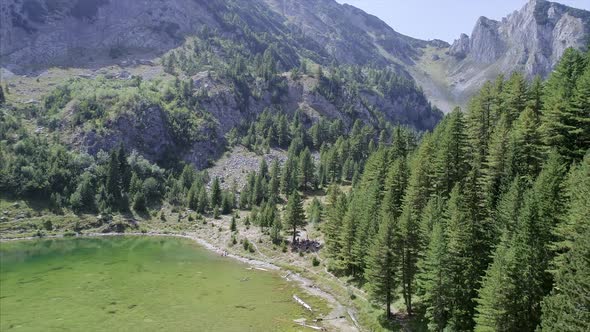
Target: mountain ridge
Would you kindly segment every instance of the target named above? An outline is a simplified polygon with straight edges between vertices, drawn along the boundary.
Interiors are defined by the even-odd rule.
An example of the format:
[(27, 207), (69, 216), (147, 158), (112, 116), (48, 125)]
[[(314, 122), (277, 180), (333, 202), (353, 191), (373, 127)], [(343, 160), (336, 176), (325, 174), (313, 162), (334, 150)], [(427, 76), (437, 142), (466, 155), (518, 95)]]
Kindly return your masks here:
[[(530, 79), (537, 75), (545, 78), (550, 73), (565, 50), (570, 47), (581, 49), (587, 47), (590, 34), (590, 12), (561, 4), (544, 0), (530, 0), (520, 10), (516, 10), (500, 20), (494, 20), (483, 16), (478, 19), (470, 36), (463, 34), (450, 46), (448, 53), (455, 61), (448, 68), (451, 84), (455, 84), (454, 93), (463, 103), (473, 91), (478, 89), (488, 80), (500, 74), (509, 74), (516, 71), (522, 72)], [(471, 73), (478, 70), (477, 75)]]
[(268, 29), (269, 40), (288, 50), (289, 56), (286, 66), (297, 67), (299, 59), (305, 57), (323, 66), (328, 66), (334, 62), (344, 65), (365, 65), (393, 68), (399, 75), (416, 80), (434, 104), (445, 111), (449, 111), (456, 105), (465, 106), (469, 98), (483, 83), (499, 74), (522, 70), (529, 79), (536, 75), (547, 76), (565, 49), (569, 47), (583, 49), (590, 34), (590, 12), (543, 0), (532, 0), (499, 21), (480, 16), (470, 35), (462, 34), (451, 44), (438, 40), (427, 41), (414, 38), (399, 33), (377, 17), (348, 4), (340, 4), (333, 0), (309, 1), (281, 0), (251, 0), (246, 7), (238, 0), (181, 0), (140, 4), (130, 1), (88, 0), (63, 0), (55, 3), (42, 0), (10, 0), (2, 3), (0, 14), (2, 19), (0, 57), (2, 67), (19, 74), (33, 74), (53, 66), (82, 66), (98, 68), (113, 64), (146, 62), (182, 45), (186, 38), (197, 33), (205, 26), (225, 37), (231, 35), (239, 37), (249, 32), (225, 24), (224, 20), (229, 15), (246, 21), (256, 33)]

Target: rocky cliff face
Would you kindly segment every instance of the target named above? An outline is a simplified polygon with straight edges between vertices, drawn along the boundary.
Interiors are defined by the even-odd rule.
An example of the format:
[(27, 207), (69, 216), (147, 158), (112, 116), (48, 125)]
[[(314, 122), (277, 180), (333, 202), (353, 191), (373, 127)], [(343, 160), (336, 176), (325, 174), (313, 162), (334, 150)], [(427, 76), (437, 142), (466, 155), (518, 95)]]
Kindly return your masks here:
[(412, 38), (398, 33), (380, 19), (348, 4), (341, 5), (332, 0), (311, 1), (291, 0), (263, 0), (275, 11), (286, 18), (289, 25), (302, 30), (306, 36), (313, 39), (321, 45), (325, 45), (326, 49), (341, 62), (346, 63), (392, 65), (392, 59), (397, 59), (406, 64), (412, 65), (414, 61), (421, 53), (421, 49), (429, 45), (434, 45), (438, 41), (425, 41)]
[(0, 5), (1, 30), (0, 59), (3, 67), (18, 73), (24, 73), (53, 66), (100, 66), (135, 57), (147, 59), (155, 57), (181, 44), (187, 36), (197, 33), (206, 27), (223, 35), (240, 34), (245, 32), (232, 29), (225, 24), (223, 16), (236, 15), (250, 25), (251, 30), (264, 29), (279, 40), (293, 39), (300, 54), (314, 54), (314, 61), (328, 64), (334, 59), (345, 64), (366, 64), (391, 65), (393, 59), (409, 64), (420, 54), (420, 48), (430, 43), (401, 35), (379, 19), (351, 6), (339, 4), (333, 0), (307, 1), (283, 0), (185, 0), (163, 1), (105, 0), (5, 0)]
[(590, 33), (590, 12), (572, 8), (563, 5), (542, 0), (531, 0), (520, 10), (512, 13), (500, 21), (491, 20), (484, 17), (480, 18), (476, 24), (470, 37), (463, 34), (454, 42), (448, 52), (452, 57), (449, 67), (449, 71), (452, 88), (455, 95), (463, 100), (473, 91), (479, 88), (485, 81), (503, 73), (507, 75), (515, 71), (522, 71), (530, 78), (536, 75), (547, 77), (566, 48), (572, 47), (580, 49), (586, 47)]
[[(567, 47), (585, 48), (590, 32), (590, 12), (542, 0), (531, 0), (521, 10), (516, 11), (500, 21), (480, 17), (470, 36), (463, 34), (452, 46), (440, 41), (423, 41), (399, 34), (381, 20), (352, 6), (339, 4), (333, 0), (183, 0), (161, 1), (109, 0), (7, 0), (0, 2), (0, 64), (15, 73), (25, 74), (52, 66), (99, 67), (133, 59), (152, 59), (182, 44), (186, 38), (208, 28), (221, 37), (247, 35), (249, 30), (268, 33), (270, 40), (286, 53), (293, 67), (301, 56), (310, 58), (317, 63), (328, 65), (335, 60), (341, 64), (356, 64), (395, 68), (398, 73), (415, 79), (436, 104), (449, 111), (455, 104), (464, 105), (471, 94), (485, 82), (501, 73), (508, 74), (514, 71), (523, 71), (530, 77), (537, 75), (546, 76)], [(248, 29), (240, 29), (226, 23), (230, 17), (246, 22)]]
[(144, 57), (149, 57), (171, 48), (182, 42), (184, 36), (205, 25), (214, 28), (219, 26), (212, 12), (216, 2), (187, 0), (165, 1), (76, 0), (7, 0), (1, 2), (0, 17), (2, 22), (0, 56), (3, 67), (18, 72), (26, 72), (32, 69), (54, 66), (81, 66), (89, 63), (104, 64), (125, 54), (140, 54)]

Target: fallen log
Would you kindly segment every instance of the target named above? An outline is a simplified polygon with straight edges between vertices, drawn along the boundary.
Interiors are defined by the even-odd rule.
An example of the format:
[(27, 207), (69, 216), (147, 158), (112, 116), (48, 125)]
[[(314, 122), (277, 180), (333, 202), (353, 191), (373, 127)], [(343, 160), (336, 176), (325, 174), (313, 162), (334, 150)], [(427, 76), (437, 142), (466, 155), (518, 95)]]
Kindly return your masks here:
[(351, 312), (350, 308), (347, 312), (349, 315), (355, 326), (360, 330), (360, 326), (358, 322), (354, 316), (355, 315)]
[(305, 324), (305, 323), (300, 322), (296, 323), (300, 325), (300, 326), (308, 328), (319, 331), (324, 331), (326, 330), (322, 327), (310, 325)]
[(310, 311), (313, 311), (311, 307), (297, 296), (295, 295), (293, 295), (293, 299), (298, 303), (304, 307), (306, 309)]

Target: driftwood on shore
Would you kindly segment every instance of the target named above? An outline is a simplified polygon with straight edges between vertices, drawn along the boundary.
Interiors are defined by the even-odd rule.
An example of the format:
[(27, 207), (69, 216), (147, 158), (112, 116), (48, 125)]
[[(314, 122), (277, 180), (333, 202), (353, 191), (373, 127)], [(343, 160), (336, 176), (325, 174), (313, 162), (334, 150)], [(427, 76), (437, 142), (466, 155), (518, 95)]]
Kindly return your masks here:
[(303, 327), (304, 327), (319, 331), (325, 331), (326, 329), (322, 327), (310, 325), (308, 325), (302, 322), (297, 322), (297, 324)]
[(304, 307), (306, 309), (310, 311), (313, 311), (311, 307), (297, 296), (298, 295), (293, 295), (293, 299), (298, 303)]
[(351, 311), (352, 310), (348, 309), (347, 312), (349, 315), (354, 324), (359, 330), (361, 329), (360, 325), (356, 319), (354, 315)]

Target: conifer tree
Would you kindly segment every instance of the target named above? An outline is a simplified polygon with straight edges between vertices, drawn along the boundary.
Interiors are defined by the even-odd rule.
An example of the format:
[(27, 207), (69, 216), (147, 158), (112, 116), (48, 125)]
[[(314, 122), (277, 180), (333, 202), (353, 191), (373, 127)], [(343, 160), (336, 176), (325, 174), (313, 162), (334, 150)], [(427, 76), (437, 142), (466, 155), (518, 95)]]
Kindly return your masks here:
[(446, 328), (450, 315), (451, 299), (450, 295), (451, 283), (448, 261), (449, 263), (449, 258), (447, 248), (447, 242), (443, 222), (441, 221), (434, 224), (430, 235), (429, 242), (424, 258), (419, 263), (420, 272), (417, 277), (419, 292), (422, 296), (422, 300), (426, 308), (426, 313), (425, 317), (428, 321), (428, 327), (429, 331), (441, 332)]
[(129, 194), (132, 196), (133, 196), (139, 191), (142, 189), (142, 182), (138, 175), (134, 170), (132, 173), (132, 174), (130, 182)]
[(0, 88), (0, 106), (4, 104), (6, 100), (4, 92), (4, 89), (1, 85)]
[(259, 176), (265, 179), (269, 176), (269, 172), (268, 165), (265, 158), (261, 158), (260, 164), (259, 167), (258, 176)]
[(115, 150), (112, 150), (110, 156), (106, 171), (107, 173), (105, 188), (107, 199), (107, 203), (111, 208), (118, 207), (121, 202), (121, 190), (122, 192), (121, 184), (121, 180), (119, 168), (119, 161), (118, 156)]
[(295, 190), (289, 197), (285, 212), (285, 218), (284, 218), (286, 226), (293, 230), (292, 244), (296, 241), (297, 233), (297, 229), (305, 225), (305, 215), (301, 198), (298, 192)]
[(457, 107), (453, 112), (448, 115), (448, 122), (444, 127), (444, 132), (442, 133), (441, 140), (438, 144), (438, 151), (435, 163), (436, 179), (435, 184), (436, 192), (440, 194), (444, 197), (448, 196), (455, 185), (459, 181), (464, 178), (468, 171), (467, 154), (467, 138), (465, 130), (465, 125), (463, 117), (463, 112)]
[(234, 207), (233, 196), (231, 193), (225, 191), (223, 192), (222, 192), (221, 213), (225, 215), (231, 214), (232, 211)]
[(439, 196), (435, 196), (429, 200), (423, 211), (420, 221), (419, 229), (420, 235), (420, 248), (428, 248), (428, 246), (435, 223), (436, 224), (442, 222), (442, 219), (445, 207), (445, 202)]
[(564, 53), (561, 59), (547, 81), (545, 88), (545, 96), (543, 101), (544, 107), (541, 130), (545, 144), (550, 147), (557, 149), (559, 153), (568, 158), (572, 157), (570, 149), (577, 146), (575, 143), (576, 124), (570, 120), (577, 117), (577, 113), (571, 106), (572, 98), (576, 90), (576, 86), (578, 79), (584, 70), (584, 59), (579, 51), (569, 48)]
[(402, 214), (402, 204), (408, 181), (408, 173), (405, 158), (399, 158), (393, 162), (393, 163), (389, 168), (385, 182), (385, 190), (382, 207), (396, 219)]
[(268, 193), (269, 201), (278, 202), (279, 198), (280, 178), (280, 167), (277, 160), (274, 160), (271, 166), (270, 175), (270, 179), (268, 187)]
[(379, 228), (379, 232), (368, 253), (366, 278), (369, 283), (369, 288), (372, 298), (380, 302), (385, 303), (387, 319), (391, 317), (391, 304), (395, 298), (395, 294), (399, 281), (397, 279), (398, 256), (395, 249), (395, 223), (394, 218), (388, 217), (384, 217)]
[(446, 230), (448, 257), (448, 275), (451, 281), (451, 286), (449, 290), (450, 309), (449, 328), (453, 330), (462, 331), (471, 330), (474, 324), (473, 319), (477, 284), (479, 277), (473, 252), (475, 240), (473, 236), (475, 231), (473, 222), (469, 219), (459, 185), (452, 190), (445, 215)]
[(366, 254), (370, 247), (372, 239), (376, 236), (379, 228), (379, 215), (381, 199), (381, 191), (379, 185), (375, 182), (371, 182), (368, 187), (361, 190), (359, 195), (354, 197), (351, 203), (350, 211), (354, 209), (359, 211), (359, 218), (353, 221), (358, 223), (357, 229), (352, 250), (352, 261), (350, 262), (354, 268), (357, 276), (362, 277), (367, 262), (367, 258)]
[(516, 177), (505, 192), (501, 197), (497, 206), (492, 216), (496, 222), (497, 233), (501, 234), (501, 230), (505, 230), (510, 237), (515, 231), (517, 225), (517, 221), (522, 205), (523, 197), (526, 187), (530, 185), (528, 180), (518, 177)]
[(117, 151), (117, 158), (119, 162), (119, 169), (121, 185), (121, 189), (124, 193), (129, 191), (130, 182), (132, 174), (131, 173), (131, 168), (127, 160), (127, 154), (125, 150), (124, 146), (121, 142)]
[(232, 216), (230, 226), (230, 231), (232, 232), (236, 232), (237, 230), (237, 225), (236, 218)]
[(538, 174), (543, 160), (543, 149), (540, 133), (538, 130), (540, 124), (531, 108), (527, 108), (520, 116), (514, 125), (511, 137), (510, 148), (510, 166), (512, 175), (529, 176), (533, 178)]
[(272, 225), (270, 233), (271, 239), (273, 243), (277, 244), (281, 242), (282, 242), (281, 232), (282, 230), (282, 223), (278, 214), (277, 213), (277, 218)]
[(299, 187), (306, 191), (309, 188), (308, 185), (313, 182), (314, 166), (310, 150), (307, 147), (301, 154), (299, 158), (298, 179)]
[(567, 115), (566, 121), (571, 127), (567, 133), (570, 138), (570, 142), (562, 148), (567, 149), (567, 154), (574, 160), (581, 160), (590, 148), (590, 55), (586, 55), (586, 66), (584, 71), (580, 78), (578, 78), (576, 87), (570, 105), (570, 111)]
[(188, 190), (187, 199), (188, 207), (192, 210), (196, 211), (198, 210), (199, 202), (199, 198), (198, 196), (199, 192), (199, 188), (195, 182), (191, 187), (189, 191)]
[(219, 177), (215, 177), (212, 184), (211, 191), (211, 197), (210, 202), (212, 207), (217, 207), (221, 206), (222, 200), (222, 194)]
[(198, 209), (196, 210), (200, 213), (206, 213), (209, 208), (209, 199), (206, 191), (204, 187), (201, 187), (199, 194), (198, 205)]
[(322, 222), (323, 218), (323, 207), (321, 203), (316, 196), (314, 198), (309, 206), (308, 211), (309, 223), (318, 224)]
[(543, 88), (544, 90), (543, 82), (540, 76), (537, 75), (533, 80), (529, 89), (529, 101), (527, 106), (532, 110), (534, 114), (537, 121), (540, 121), (541, 115), (543, 108)]
[[(542, 321), (541, 330), (549, 332), (568, 331), (577, 332), (581, 332), (590, 330), (590, 299), (588, 295), (590, 292), (590, 262), (588, 258), (590, 255), (590, 228), (586, 227), (583, 233), (576, 234), (571, 250), (564, 254), (562, 261), (566, 263), (560, 266), (555, 276), (556, 281), (552, 293), (544, 299), (542, 306)], [(587, 212), (590, 206), (585, 206)]]
[(326, 249), (331, 257), (338, 257), (340, 250), (340, 235), (342, 231), (342, 227), (347, 208), (347, 202), (345, 194), (340, 189), (337, 185), (333, 184), (328, 189), (327, 205), (326, 214), (327, 218), (324, 230), (326, 245)]
[(547, 291), (544, 288), (544, 282), (547, 278), (547, 243), (543, 241), (542, 228), (539, 224), (539, 216), (538, 212), (539, 206), (538, 201), (533, 190), (529, 190), (525, 195), (524, 204), (519, 217), (516, 232), (513, 238), (512, 248), (513, 248), (516, 262), (514, 267), (519, 275), (514, 279), (515, 285), (515, 291), (512, 309), (515, 316), (513, 329), (517, 331), (534, 331), (540, 320), (540, 304), (543, 297)]
[(338, 247), (339, 248), (336, 267), (344, 272), (348, 275), (355, 275), (357, 271), (354, 264), (354, 252), (355, 240), (357, 237), (358, 219), (360, 218), (359, 211), (354, 208), (349, 208), (347, 211), (342, 223), (341, 231), (339, 232)]
[(494, 116), (493, 112), (494, 92), (494, 88), (491, 82), (484, 84), (484, 85), (480, 91), (472, 100), (469, 105), (469, 111), (466, 117), (466, 123), (470, 146), (472, 149), (471, 153), (475, 161), (478, 162), (482, 161), (488, 153), (488, 148), (493, 129)]
[(590, 228), (590, 189), (590, 154), (587, 154), (583, 161), (578, 165), (574, 165), (571, 169), (567, 181), (567, 189), (566, 196), (569, 200), (565, 217), (560, 221), (554, 229), (555, 242), (552, 246), (553, 250), (561, 254), (556, 257), (553, 263), (554, 266), (559, 267), (568, 263), (563, 261), (563, 254), (572, 249), (574, 245), (576, 234), (581, 234), (587, 231), (586, 228)]
[(511, 242), (507, 232), (505, 232), (499, 246), (495, 250), (492, 263), (487, 270), (482, 282), (477, 301), (478, 305), (476, 309), (475, 322), (476, 322), (475, 331), (482, 332), (509, 331), (515, 330), (515, 317), (513, 304), (515, 300), (516, 289), (514, 271), (515, 257), (514, 252), (511, 248)]
[(494, 210), (502, 191), (507, 184), (511, 170), (509, 166), (510, 127), (506, 116), (502, 116), (498, 122), (490, 140), (490, 144), (488, 154), (485, 159), (480, 180), (484, 196), (486, 207), (490, 212)]
[(507, 117), (508, 123), (511, 123), (517, 119), (524, 110), (528, 102), (528, 87), (524, 76), (522, 73), (514, 72), (503, 87), (503, 112)]

